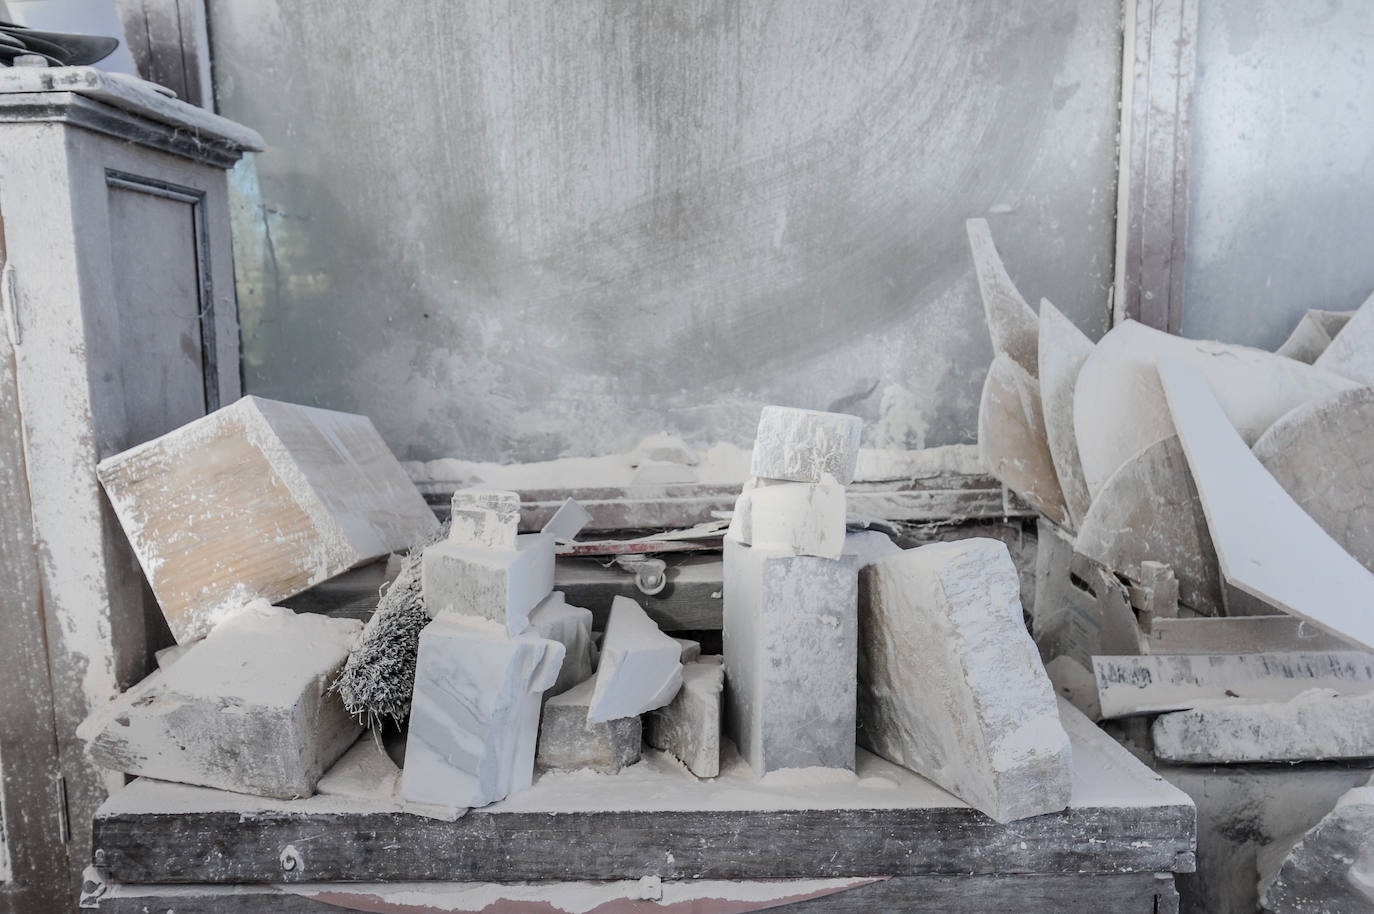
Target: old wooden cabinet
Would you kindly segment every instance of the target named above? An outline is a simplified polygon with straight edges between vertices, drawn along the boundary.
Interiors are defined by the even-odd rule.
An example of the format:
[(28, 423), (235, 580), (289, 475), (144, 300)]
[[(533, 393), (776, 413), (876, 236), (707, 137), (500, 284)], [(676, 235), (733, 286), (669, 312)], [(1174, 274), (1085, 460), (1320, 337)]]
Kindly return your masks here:
[(79, 872), (89, 860), (89, 822), (108, 790), (123, 782), (87, 763), (73, 730), (91, 708), (144, 675), (150, 651), (167, 636), (138, 567), (98, 487), (96, 461), (170, 429), (240, 396), (240, 369), (225, 171), (247, 150), (262, 148), (257, 133), (161, 94), (150, 84), (88, 68), (14, 68), (0, 71), (0, 309), (0, 639), (0, 662), (8, 692), (0, 707), (0, 813), (5, 837), (0, 865), (0, 910), (53, 910), (74, 900)]

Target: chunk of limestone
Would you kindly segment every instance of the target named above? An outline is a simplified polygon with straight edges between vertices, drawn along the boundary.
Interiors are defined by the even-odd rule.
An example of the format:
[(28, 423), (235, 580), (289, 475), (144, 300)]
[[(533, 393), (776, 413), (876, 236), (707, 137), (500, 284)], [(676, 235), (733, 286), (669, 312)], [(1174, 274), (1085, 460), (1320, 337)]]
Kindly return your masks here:
[(681, 645), (674, 639), (661, 632), (640, 606), (629, 598), (618, 596), (614, 598), (601, 649), (601, 656), (587, 719), (591, 724), (639, 715), (662, 706), (673, 700), (682, 683)]

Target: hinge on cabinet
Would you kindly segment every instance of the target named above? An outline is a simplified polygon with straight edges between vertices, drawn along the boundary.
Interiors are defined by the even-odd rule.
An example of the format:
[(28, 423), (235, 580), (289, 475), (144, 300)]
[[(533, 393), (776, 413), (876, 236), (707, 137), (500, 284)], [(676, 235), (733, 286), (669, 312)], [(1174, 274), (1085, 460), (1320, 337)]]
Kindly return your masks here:
[(0, 307), (5, 313), (10, 341), (13, 346), (19, 346), (21, 342), (21, 326), (18, 311), (18, 300), (14, 265), (10, 262), (6, 262), (0, 270)]
[(56, 797), (58, 805), (57, 810), (60, 842), (65, 844), (70, 842), (71, 836), (67, 789), (64, 775), (58, 773), (55, 777), (56, 781)]

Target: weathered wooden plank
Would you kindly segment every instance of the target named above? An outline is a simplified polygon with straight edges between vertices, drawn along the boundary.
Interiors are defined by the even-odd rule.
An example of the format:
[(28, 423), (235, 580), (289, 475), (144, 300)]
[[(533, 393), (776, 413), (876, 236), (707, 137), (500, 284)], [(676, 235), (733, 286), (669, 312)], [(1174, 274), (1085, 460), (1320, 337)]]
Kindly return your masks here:
[[(1108, 909), (1119, 914), (1165, 914), (1178, 908), (1171, 874), (1132, 873), (963, 876), (951, 875), (888, 878), (779, 905), (773, 899), (755, 902), (773, 912), (809, 911), (836, 914), (871, 914), (875, 911), (980, 914), (995, 911), (1015, 911), (1030, 914), (1094, 914)], [(462, 884), (376, 886), (377, 892), (313, 883), (285, 889), (278, 886), (163, 886), (111, 885), (92, 904), (104, 914), (320, 914), (335, 910), (356, 892), (369, 902), (378, 896), (404, 893), (408, 900), (431, 904), (428, 910), (461, 912), (476, 910), (497, 892), (496, 886), (476, 885), (471, 906), (439, 907), (444, 896), (461, 898)], [(703, 899), (695, 910), (749, 910), (726, 899), (740, 895), (788, 898), (789, 890), (800, 895), (816, 893), (815, 880), (691, 884), (693, 899)], [(638, 898), (637, 882), (605, 884), (606, 911), (622, 910), (625, 899)], [(535, 887), (554, 897), (561, 891), (578, 891), (585, 898), (587, 883), (554, 883)], [(664, 905), (676, 899), (673, 883), (664, 886)], [(595, 914), (603, 908), (590, 908), (587, 914)]]

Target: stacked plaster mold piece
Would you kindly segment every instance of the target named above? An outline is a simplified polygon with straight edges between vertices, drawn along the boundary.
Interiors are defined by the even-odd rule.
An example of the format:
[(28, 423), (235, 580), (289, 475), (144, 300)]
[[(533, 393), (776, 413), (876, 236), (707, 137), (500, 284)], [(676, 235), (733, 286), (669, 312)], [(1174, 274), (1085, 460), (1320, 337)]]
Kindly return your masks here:
[(848, 415), (769, 406), (763, 410), (753, 453), (750, 479), (741, 495), (724, 546), (724, 643), (726, 731), (758, 775), (785, 768), (822, 767), (854, 769), (855, 667), (857, 652), (857, 556), (845, 554), (845, 486), (853, 479), (862, 427), (861, 419)]
[(568, 682), (562, 675), (565, 665), (571, 674), (589, 669), (590, 613), (567, 605), (553, 590), (554, 530), (572, 537), (585, 521), (585, 512), (570, 501), (540, 534), (519, 534), (519, 498), (515, 492), (468, 488), (454, 493), (449, 538), (425, 549), (420, 563), (426, 612), (434, 619), (420, 634), (402, 791), (409, 802), (445, 809), (485, 806), (531, 784), (543, 693)]

